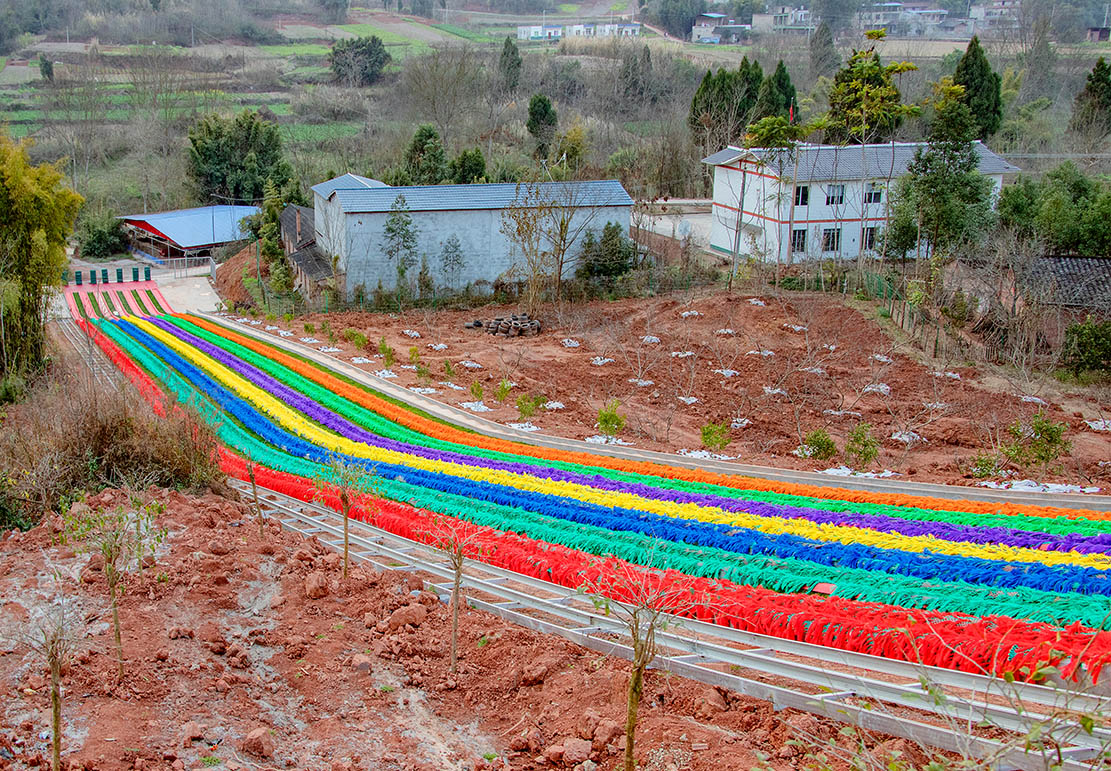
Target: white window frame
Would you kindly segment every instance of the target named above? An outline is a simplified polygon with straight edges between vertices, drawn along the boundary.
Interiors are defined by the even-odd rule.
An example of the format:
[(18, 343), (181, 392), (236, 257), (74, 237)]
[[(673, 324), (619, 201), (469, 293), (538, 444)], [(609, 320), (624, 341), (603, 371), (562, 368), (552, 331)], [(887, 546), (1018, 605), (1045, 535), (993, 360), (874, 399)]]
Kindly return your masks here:
[(879, 227), (874, 225), (872, 226), (865, 226), (863, 230), (862, 241), (862, 249), (874, 251), (878, 235)]
[(795, 188), (794, 199), (794, 203), (797, 208), (807, 207), (809, 202), (809, 185), (796, 185)]
[(826, 206), (837, 206), (844, 205), (845, 193), (845, 184), (831, 184), (826, 187)]
[(842, 228), (837, 226), (836, 228), (823, 228), (822, 233), (822, 242), (821, 244), (823, 252), (840, 252)]
[(884, 185), (879, 182), (867, 182), (865, 184), (863, 201), (865, 205), (872, 204), (881, 204), (884, 190)]
[[(793, 254), (805, 254), (807, 250), (808, 233), (806, 227), (802, 228), (796, 228), (792, 230), (790, 243), (791, 245), (791, 250)], [(801, 249), (797, 242), (801, 235)]]

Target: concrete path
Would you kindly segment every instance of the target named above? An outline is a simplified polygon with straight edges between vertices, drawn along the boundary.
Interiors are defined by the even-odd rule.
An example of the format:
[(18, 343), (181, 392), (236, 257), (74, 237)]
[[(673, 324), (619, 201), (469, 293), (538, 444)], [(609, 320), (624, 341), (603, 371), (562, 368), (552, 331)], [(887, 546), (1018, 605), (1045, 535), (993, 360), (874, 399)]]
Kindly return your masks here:
[(723, 461), (695, 459), (677, 455), (633, 448), (589, 444), (583, 441), (535, 433), (520, 432), (409, 390), (390, 381), (378, 378), (340, 359), (299, 343), (286, 340), (224, 317), (201, 313), (208, 320), (319, 363), (373, 389), (458, 426), (489, 436), (536, 446), (688, 468), (697, 468), (721, 474), (747, 476), (776, 481), (805, 484), (836, 489), (847, 489), (889, 494), (893, 493), (951, 499), (983, 501), (1106, 511), (1111, 511), (1111, 496), (1013, 491), (906, 481), (893, 479), (874, 479), (851, 477), (833, 477), (819, 473), (759, 466)]
[(211, 282), (206, 268), (202, 275), (175, 278), (163, 277), (154, 277), (160, 290), (175, 312), (186, 312), (209, 313), (218, 310), (219, 297)]

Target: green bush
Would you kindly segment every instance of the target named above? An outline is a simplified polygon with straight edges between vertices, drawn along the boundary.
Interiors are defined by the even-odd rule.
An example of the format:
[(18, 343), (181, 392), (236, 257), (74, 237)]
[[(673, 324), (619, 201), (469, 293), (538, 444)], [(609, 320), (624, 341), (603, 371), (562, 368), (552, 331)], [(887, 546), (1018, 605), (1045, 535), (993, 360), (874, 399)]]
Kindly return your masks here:
[(1048, 471), (1055, 462), (1071, 451), (1071, 442), (1063, 437), (1068, 427), (1065, 422), (1057, 423), (1048, 418), (1044, 411), (1039, 410), (1033, 417), (1028, 426), (1017, 420), (1008, 427), (1007, 432), (1011, 440), (1000, 448), (1007, 460), (1021, 468), (1027, 468), (1034, 465), (1040, 466), (1044, 472)]
[(836, 456), (838, 451), (835, 443), (827, 431), (823, 429), (817, 429), (807, 434), (800, 448), (799, 456), (820, 460), (827, 460)]
[(512, 387), (511, 383), (507, 379), (503, 378), (499, 383), (494, 394), (495, 398), (499, 403), (503, 403), (508, 396)]
[(456, 372), (452, 363), (450, 360), (444, 360), (443, 365), (444, 377), (448, 382), (452, 382), (456, 376)]
[(469, 390), (475, 401), (480, 402), (483, 400), (484, 390), (482, 383), (476, 380), (472, 382)]
[(311, 335), (315, 334), (316, 330), (315, 324), (311, 323), (306, 323), (303, 325), (304, 333), (307, 335)]
[(527, 420), (533, 416), (538, 408), (547, 400), (542, 396), (534, 396), (527, 394), (522, 394), (517, 398), (516, 403), (521, 421)]
[(849, 466), (855, 469), (867, 467), (875, 461), (878, 456), (880, 442), (872, 435), (870, 423), (861, 422), (854, 427), (848, 435), (844, 449), (844, 455)]
[(618, 413), (618, 409), (621, 405), (617, 399), (611, 399), (598, 411), (598, 428), (602, 435), (610, 437), (615, 436), (624, 429), (626, 422), (626, 418)]
[(408, 355), (410, 364), (415, 366), (420, 364), (420, 350), (418, 346), (412, 346), (409, 348)]
[(973, 457), (972, 462), (971, 472), (973, 476), (979, 479), (983, 479), (998, 475), (1001, 470), (1001, 459), (996, 453), (988, 452), (981, 452)]
[(80, 256), (84, 259), (93, 260), (108, 259), (128, 251), (128, 241), (122, 220), (107, 214), (92, 215), (83, 219), (78, 228), (77, 237)]
[(724, 423), (708, 423), (701, 427), (701, 440), (704, 447), (713, 451), (721, 451), (730, 443), (731, 439), (729, 426)]
[(1111, 320), (1096, 322), (1089, 316), (1084, 322), (1070, 325), (1066, 330), (1063, 363), (1077, 378), (1084, 372), (1092, 372), (1104, 375), (1111, 374)]

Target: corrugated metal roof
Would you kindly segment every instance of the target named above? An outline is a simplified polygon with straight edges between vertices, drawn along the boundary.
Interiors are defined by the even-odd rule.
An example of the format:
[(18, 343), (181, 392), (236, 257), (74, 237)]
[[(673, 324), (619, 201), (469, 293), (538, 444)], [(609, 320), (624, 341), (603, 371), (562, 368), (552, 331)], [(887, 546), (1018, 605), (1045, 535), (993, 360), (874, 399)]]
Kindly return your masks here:
[[(477, 183), (460, 185), (413, 186), (370, 189), (338, 189), (332, 193), (344, 213), (373, 213), (389, 211), (398, 195), (404, 195), (409, 211), (485, 210), (511, 208), (518, 199), (518, 185), (514, 183), (484, 184)], [(540, 183), (537, 195), (540, 199), (571, 203), (583, 207), (606, 206), (632, 206), (633, 200), (616, 179), (578, 182), (554, 182)], [(525, 187), (521, 186), (523, 197)]]
[(311, 190), (327, 199), (336, 189), (357, 189), (389, 187), (386, 183), (351, 173), (346, 173), (340, 176), (313, 186)]
[(259, 207), (247, 206), (217, 205), (149, 214), (126, 215), (121, 217), (125, 222), (162, 235), (181, 248), (189, 249), (226, 243), (246, 238), (249, 234), (239, 226), (242, 219), (258, 213)]
[[(775, 174), (782, 176), (792, 176), (799, 181), (877, 179), (904, 174), (918, 149), (927, 147), (926, 142), (840, 146), (804, 144), (799, 146), (797, 173), (795, 169), (795, 158), (785, 151), (763, 148), (743, 149), (731, 146), (704, 159), (704, 163), (715, 166), (730, 163), (743, 156), (749, 155), (764, 162)], [(1020, 169), (997, 155), (977, 140), (973, 146), (979, 157), (979, 171), (985, 174), (1003, 174), (1018, 173)]]

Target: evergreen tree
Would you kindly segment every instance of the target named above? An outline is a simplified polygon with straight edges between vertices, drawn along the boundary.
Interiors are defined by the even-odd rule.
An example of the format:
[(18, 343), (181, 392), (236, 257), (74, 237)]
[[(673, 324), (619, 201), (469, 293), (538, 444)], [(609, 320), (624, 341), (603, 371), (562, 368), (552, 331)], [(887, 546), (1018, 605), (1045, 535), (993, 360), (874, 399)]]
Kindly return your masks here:
[(707, 72), (693, 98), (688, 120), (697, 137), (706, 145), (718, 148), (741, 137), (753, 114), (764, 78), (759, 62), (749, 61), (746, 55), (736, 71), (721, 69), (716, 73)]
[(810, 74), (812, 81), (820, 77), (828, 77), (837, 71), (841, 63), (840, 58), (835, 47), (831, 30), (829, 25), (824, 19), (815, 31), (810, 40), (809, 48), (810, 60)]
[(548, 153), (548, 149), (555, 135), (558, 119), (557, 113), (550, 100), (546, 95), (538, 93), (532, 96), (529, 106), (527, 125), (528, 132), (537, 140), (537, 156), (546, 157)]
[(796, 90), (792, 83), (784, 63), (780, 60), (774, 73), (765, 78), (761, 85), (751, 119), (754, 122), (766, 117), (776, 116), (789, 117), (791, 113), (791, 107), (796, 97)]
[[(980, 124), (965, 101), (963, 88), (945, 78), (935, 85), (934, 110), (926, 148), (917, 150), (905, 177), (901, 178), (896, 190), (896, 221), (915, 222), (919, 241), (923, 239), (934, 253), (946, 253), (958, 244), (972, 242), (985, 232), (993, 218), (991, 181), (977, 170), (979, 157), (973, 145)], [(898, 210), (902, 208), (913, 211), (909, 216)]]
[(658, 95), (654, 86), (650, 48), (646, 43), (639, 51), (633, 50), (626, 51), (622, 58), (622, 65), (619, 77), (619, 82), (628, 103), (635, 107), (639, 107), (655, 103)]
[(432, 185), (439, 184), (448, 178), (448, 167), (445, 150), (441, 139), (435, 127), (430, 124), (421, 124), (417, 129), (406, 151), (404, 167), (413, 185)]
[(866, 144), (886, 141), (901, 123), (905, 115), (913, 111), (911, 107), (902, 104), (901, 95), (894, 81), (894, 75), (917, 67), (905, 62), (883, 65), (878, 54), (871, 48), (854, 51), (845, 66), (837, 72), (830, 92), (827, 137), (834, 143)]
[(1111, 132), (1111, 69), (1102, 56), (1089, 74), (1084, 89), (1076, 96), (1069, 128), (1074, 132), (1097, 138), (1102, 138)]
[(449, 166), (449, 177), (454, 184), (466, 184), (482, 181), (486, 176), (486, 163), (482, 150), (476, 147), (470, 150), (464, 150), (455, 158), (451, 162)]
[(518, 88), (522, 63), (522, 58), (515, 42), (510, 36), (506, 36), (500, 56), (498, 65), (499, 83), (502, 93), (511, 94)]
[(977, 123), (977, 139), (986, 140), (998, 130), (1002, 121), (1001, 76), (992, 70), (978, 38), (974, 36), (958, 63), (952, 81), (964, 88), (964, 101), (969, 107)]
[(375, 36), (339, 40), (333, 46), (328, 58), (333, 72), (337, 79), (349, 86), (369, 86), (378, 80), (385, 67), (392, 59), (380, 38)]
[(262, 120), (250, 110), (244, 110), (238, 115), (226, 118), (214, 113), (206, 116), (189, 130), (189, 144), (186, 170), (198, 201), (234, 202), (257, 201), (263, 198), (265, 183), (270, 180), (283, 189), (293, 177), (292, 168), (284, 157), (280, 133), (276, 125)]

